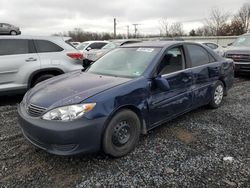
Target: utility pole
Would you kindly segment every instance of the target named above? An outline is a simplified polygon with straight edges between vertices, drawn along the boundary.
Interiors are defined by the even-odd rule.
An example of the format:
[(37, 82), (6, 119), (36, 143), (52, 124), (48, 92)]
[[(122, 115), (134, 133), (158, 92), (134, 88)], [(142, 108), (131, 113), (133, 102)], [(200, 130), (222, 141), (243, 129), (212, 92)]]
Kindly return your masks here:
[(116, 22), (116, 18), (114, 18), (114, 39), (116, 39), (116, 29), (117, 23)]
[(127, 39), (129, 39), (129, 25), (125, 26), (127, 27)]
[(137, 26), (140, 24), (131, 24), (134, 25), (134, 33), (136, 39), (138, 28), (137, 30)]

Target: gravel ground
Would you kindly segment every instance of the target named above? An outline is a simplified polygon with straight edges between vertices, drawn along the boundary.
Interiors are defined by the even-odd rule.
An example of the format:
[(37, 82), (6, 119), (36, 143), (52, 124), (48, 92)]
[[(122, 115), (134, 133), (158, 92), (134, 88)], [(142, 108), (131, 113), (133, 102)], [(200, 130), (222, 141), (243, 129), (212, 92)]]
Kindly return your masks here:
[(4, 97), (0, 97), (0, 187), (74, 187), (78, 188), (85, 187), (184, 187), (250, 187), (250, 78), (241, 78), (236, 80), (235, 86), (231, 89), (223, 104), (219, 109), (213, 110), (202, 108), (191, 112), (153, 130), (146, 136), (142, 136), (138, 145), (135, 151), (127, 156), (119, 159), (113, 159), (102, 154), (98, 154), (70, 157), (61, 157), (49, 154), (33, 146), (27, 141), (23, 137), (17, 123), (17, 118), (16, 103), (20, 102), (22, 96)]

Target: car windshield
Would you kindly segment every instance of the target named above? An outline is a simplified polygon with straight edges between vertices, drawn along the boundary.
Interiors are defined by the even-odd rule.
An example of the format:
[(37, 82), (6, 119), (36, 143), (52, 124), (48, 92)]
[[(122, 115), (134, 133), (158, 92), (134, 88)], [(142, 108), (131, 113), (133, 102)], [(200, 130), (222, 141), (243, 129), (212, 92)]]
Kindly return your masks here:
[(112, 51), (104, 56), (98, 60), (93, 64), (91, 66), (87, 71), (87, 72), (104, 75), (108, 75), (122, 77), (137, 77), (141, 76), (148, 66), (159, 52), (162, 48), (119, 48)]
[(239, 47), (250, 47), (250, 35), (248, 36), (242, 36), (237, 39), (236, 40), (232, 45), (232, 46)]
[(108, 43), (110, 44), (106, 44), (106, 45), (101, 48), (103, 49), (113, 49), (117, 47), (118, 47), (118, 45), (114, 43)]
[(80, 44), (77, 48), (79, 50), (84, 50), (85, 48), (89, 43), (84, 42)]

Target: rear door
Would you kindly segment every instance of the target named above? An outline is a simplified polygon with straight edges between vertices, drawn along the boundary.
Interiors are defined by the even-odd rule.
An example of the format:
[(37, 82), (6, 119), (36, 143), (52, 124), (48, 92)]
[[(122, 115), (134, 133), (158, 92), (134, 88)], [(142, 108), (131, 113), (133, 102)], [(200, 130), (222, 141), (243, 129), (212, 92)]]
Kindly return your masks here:
[(193, 76), (193, 84), (192, 88), (194, 96), (193, 97), (194, 107), (202, 106), (203, 105), (207, 104), (210, 100), (211, 94), (213, 87), (214, 82), (219, 79), (219, 77), (220, 63), (216, 62), (215, 58), (203, 47), (201, 45), (195, 44), (186, 44), (186, 48), (188, 52), (188, 57), (190, 61), (190, 66)]
[(173, 117), (186, 111), (192, 107), (192, 94), (191, 90), (192, 82), (192, 74), (190, 70), (186, 68), (186, 63), (183, 46), (176, 46), (166, 51), (157, 71), (157, 75), (163, 77), (169, 82), (170, 88), (168, 91), (163, 91), (152, 83), (151, 96), (149, 100), (150, 124), (153, 126), (164, 121)]
[(0, 89), (2, 89), (8, 87), (22, 87), (26, 85), (25, 81), (24, 81), (27, 76), (24, 72), (26, 72), (28, 68), (32, 67), (32, 66), (36, 67), (40, 67), (40, 64), (39, 59), (36, 53), (35, 52), (34, 47), (31, 40), (21, 39), (0, 39)]
[[(41, 68), (57, 67), (60, 65), (61, 65), (63, 59), (62, 58), (62, 53), (60, 52), (64, 51), (64, 49), (58, 45), (53, 42), (46, 40), (34, 40), (34, 43), (38, 54), (40, 58), (41, 64)], [(65, 57), (66, 59), (66, 54)]]

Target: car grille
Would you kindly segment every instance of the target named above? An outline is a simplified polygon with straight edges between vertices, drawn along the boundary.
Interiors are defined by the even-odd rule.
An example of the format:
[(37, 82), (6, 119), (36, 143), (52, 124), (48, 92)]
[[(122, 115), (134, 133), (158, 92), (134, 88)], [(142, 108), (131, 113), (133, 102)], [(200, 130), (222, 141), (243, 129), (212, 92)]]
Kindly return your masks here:
[(42, 115), (46, 110), (47, 109), (39, 106), (37, 106), (33, 104), (29, 104), (27, 110), (29, 114), (30, 115), (34, 117), (38, 117)]
[(227, 56), (225, 57), (232, 59), (236, 62), (250, 62), (250, 55), (248, 54), (227, 54)]

